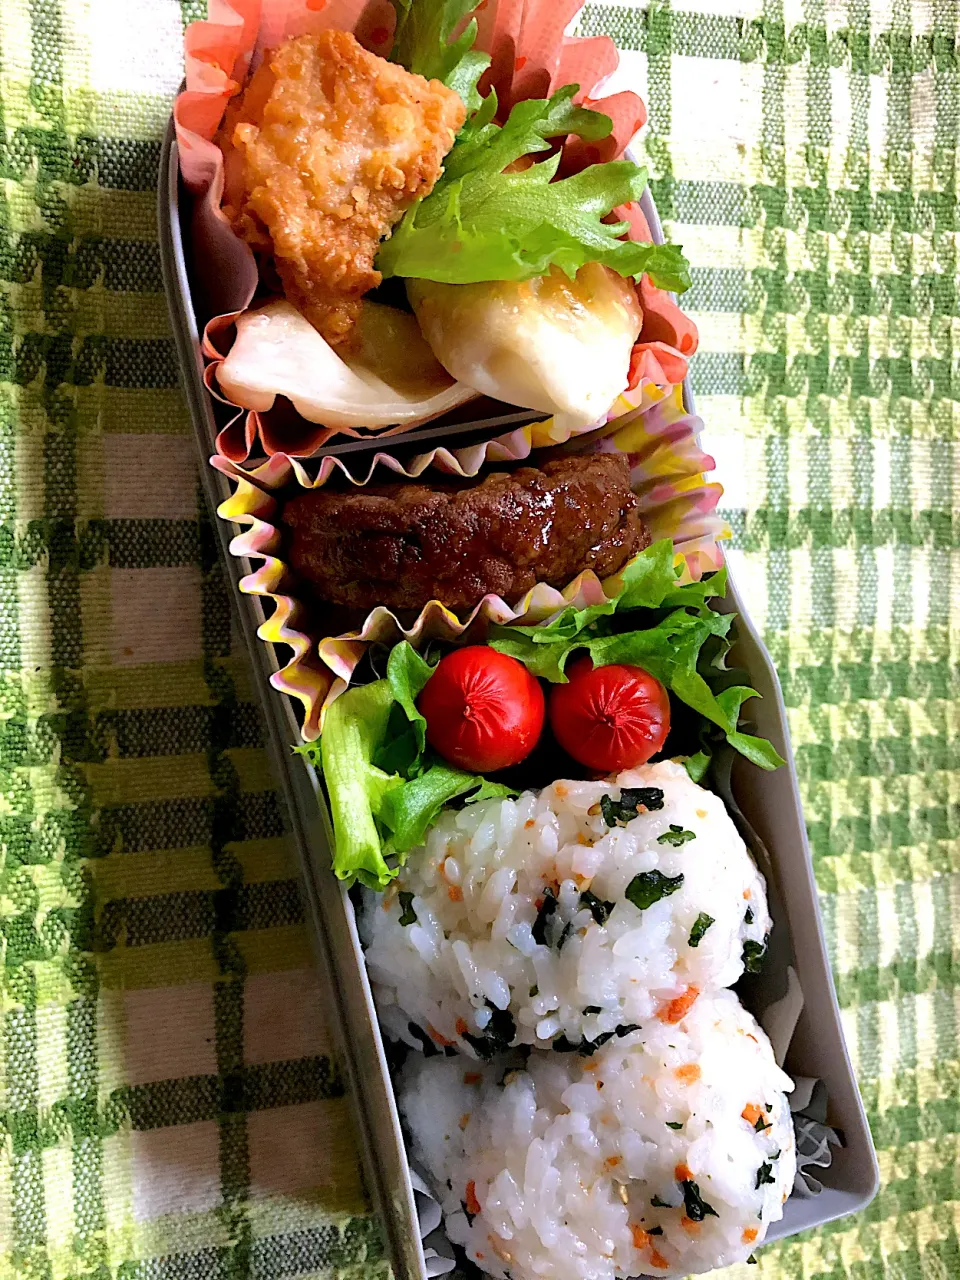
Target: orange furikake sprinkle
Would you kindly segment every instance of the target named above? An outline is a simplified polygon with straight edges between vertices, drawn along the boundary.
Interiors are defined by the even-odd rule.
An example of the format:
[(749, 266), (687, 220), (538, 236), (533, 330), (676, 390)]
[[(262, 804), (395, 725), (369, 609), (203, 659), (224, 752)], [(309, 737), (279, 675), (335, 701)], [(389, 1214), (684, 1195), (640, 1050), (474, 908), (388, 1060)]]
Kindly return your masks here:
[[(471, 1085), (479, 1084), (483, 1078), (480, 1072), (465, 1072), (463, 1078), (464, 1083)], [(459, 1024), (458, 1026), (458, 1032), (459, 1030)]]
[(524, 825), (525, 829), (529, 829), (533, 828), (536, 824), (535, 819), (531, 819), (526, 820)]
[(742, 895), (744, 900), (749, 900), (751, 897), (751, 890), (748, 888), (744, 890)]
[(699, 987), (689, 986), (684, 994), (668, 1002), (663, 1003), (657, 1011), (657, 1018), (664, 1023), (671, 1024), (678, 1023), (689, 1011), (696, 1001), (700, 993)]
[(742, 1118), (754, 1127), (763, 1114), (761, 1107), (753, 1103), (749, 1103), (743, 1110), (741, 1114)]
[(427, 1025), (427, 1032), (434, 1041), (442, 1046), (455, 1046), (456, 1042), (448, 1039), (441, 1035), (429, 1022)]
[(675, 1167), (674, 1173), (675, 1179), (679, 1182), (693, 1181), (693, 1175), (686, 1163), (680, 1162)]
[(688, 1085), (696, 1082), (701, 1076), (701, 1069), (699, 1065), (695, 1063), (688, 1063), (674, 1069), (674, 1076), (683, 1084)]
[[(458, 1017), (455, 1024), (455, 1028), (458, 1035), (463, 1036), (468, 1032), (468, 1024), (462, 1017)], [(478, 1082), (481, 1078), (479, 1074), (475, 1074), (475, 1080)], [(466, 1077), (465, 1075), (465, 1082), (469, 1082)]]
[(459, 1126), (461, 1130), (465, 1130), (468, 1124), (470, 1119), (471, 1113), (463, 1113), (459, 1121)]
[(465, 1196), (465, 1204), (468, 1213), (477, 1214), (481, 1213), (481, 1207), (476, 1192), (476, 1185), (474, 1180), (469, 1180), (466, 1185)]
[(464, 896), (461, 887), (457, 885), (450, 885), (447, 890), (450, 901), (457, 903), (462, 902)]
[(690, 1233), (694, 1234), (700, 1230), (700, 1224), (684, 1214), (681, 1218), (681, 1226)]
[(650, 1261), (652, 1265), (660, 1269), (668, 1269), (670, 1264), (667, 1259), (655, 1248), (651, 1247), (650, 1256)]
[(749, 1227), (744, 1229), (742, 1236), (742, 1243), (747, 1244), (751, 1244), (755, 1242), (759, 1233), (757, 1228)]
[(555, 787), (555, 793), (560, 799), (565, 798), (569, 793), (568, 788), (561, 783), (557, 783)]
[(632, 1223), (630, 1227), (634, 1247), (641, 1250), (647, 1247), (650, 1243), (651, 1238), (648, 1232), (638, 1225)]
[(622, 1157), (618, 1155), (615, 1155), (610, 1157), (606, 1158), (605, 1163), (608, 1168), (613, 1168), (619, 1165), (622, 1161)]

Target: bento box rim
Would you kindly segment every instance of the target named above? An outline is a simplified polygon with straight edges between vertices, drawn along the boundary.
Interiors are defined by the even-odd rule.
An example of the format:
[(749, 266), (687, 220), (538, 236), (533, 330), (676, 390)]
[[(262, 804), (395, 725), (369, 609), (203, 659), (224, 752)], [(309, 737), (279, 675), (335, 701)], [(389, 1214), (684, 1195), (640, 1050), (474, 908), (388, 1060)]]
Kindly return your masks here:
[[(427, 1280), (410, 1171), (384, 1051), (350, 900), (330, 871), (332, 828), (317, 774), (307, 763), (293, 762), (290, 744), (299, 738), (292, 700), (280, 697), (268, 681), (279, 666), (272, 648), (257, 636), (263, 613), (261, 600), (241, 593), (238, 580), (250, 569), (229, 554), (230, 532), (215, 510), (230, 493), (227, 479), (207, 464), (217, 432), (202, 375), (200, 341), (192, 306), (180, 220), (177, 148), (172, 117), (161, 151), (158, 198), (161, 269), (178, 356), (179, 371), (199, 452), (201, 480), (232, 587), (231, 598), (250, 656), (271, 756), (284, 797), (290, 830), (296, 844), (309, 932), (331, 999), (335, 1042), (345, 1073), (361, 1150), (366, 1185), (386, 1235), (386, 1249), (398, 1280)], [(827, 953), (782, 695), (776, 671), (731, 579), (726, 602), (739, 614), (738, 635), (762, 666), (767, 700), (766, 714), (778, 723), (786, 749), (790, 801), (809, 901), (813, 905), (817, 954), (804, 957), (821, 971), (822, 988), (804, 991), (808, 1006), (818, 1003), (817, 1025), (835, 1032), (834, 1057), (839, 1053), (855, 1102), (845, 1137), (859, 1158), (859, 1185), (853, 1190), (826, 1186), (819, 1197), (803, 1202), (802, 1220), (772, 1224), (766, 1243), (866, 1208), (879, 1189), (879, 1167), (842, 1031), (838, 1005)], [(655, 241), (663, 240), (660, 221), (648, 191), (641, 202)], [(359, 990), (347, 992), (339, 982), (346, 961)], [(682, 389), (688, 413), (696, 412), (688, 378)], [(365, 1048), (358, 1043), (357, 1029), (367, 1032), (370, 1042)], [(372, 1090), (369, 1069), (373, 1065), (379, 1078)], [(346, 943), (349, 956), (337, 954)]]

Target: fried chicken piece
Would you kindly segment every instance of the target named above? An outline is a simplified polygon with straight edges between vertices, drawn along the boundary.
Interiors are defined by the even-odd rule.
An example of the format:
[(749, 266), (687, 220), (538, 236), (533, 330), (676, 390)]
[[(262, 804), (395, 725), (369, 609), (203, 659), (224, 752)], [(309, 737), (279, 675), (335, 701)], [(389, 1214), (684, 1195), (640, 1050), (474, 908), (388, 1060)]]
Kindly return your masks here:
[(225, 158), (224, 211), (239, 235), (261, 252), (271, 253), (286, 295), (333, 346), (348, 339), (359, 312), (362, 296), (382, 280), (372, 264), (379, 244), (415, 199), (428, 195), (442, 172), (442, 162), (466, 116), (460, 96), (437, 81), (429, 81), (365, 50), (350, 33), (330, 30), (289, 40), (275, 50), (253, 76), (242, 96), (230, 105), (218, 139)]

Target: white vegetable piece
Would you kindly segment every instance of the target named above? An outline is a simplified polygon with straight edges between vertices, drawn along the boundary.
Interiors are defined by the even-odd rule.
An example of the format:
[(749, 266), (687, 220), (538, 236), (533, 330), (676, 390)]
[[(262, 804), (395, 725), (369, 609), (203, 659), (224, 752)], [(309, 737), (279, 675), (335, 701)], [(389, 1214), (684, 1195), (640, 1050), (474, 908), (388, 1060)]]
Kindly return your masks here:
[(440, 362), (456, 379), (495, 399), (559, 416), (571, 431), (600, 420), (627, 386), (631, 350), (642, 325), (642, 313), (633, 282), (596, 263), (582, 267), (573, 281), (558, 270), (524, 282), (500, 282), (454, 285), (409, 279), (406, 289), (422, 330)]
[(433, 355), (412, 314), (379, 304), (365, 301), (358, 327), (360, 344), (341, 354), (329, 346), (311, 323), (287, 301), (277, 301), (241, 315), (237, 321), (237, 339), (216, 373), (223, 394), (236, 405), (261, 412), (272, 408), (277, 395), (286, 396), (305, 420), (334, 428), (412, 425), (440, 415), (476, 396), (472, 389), (454, 381)]

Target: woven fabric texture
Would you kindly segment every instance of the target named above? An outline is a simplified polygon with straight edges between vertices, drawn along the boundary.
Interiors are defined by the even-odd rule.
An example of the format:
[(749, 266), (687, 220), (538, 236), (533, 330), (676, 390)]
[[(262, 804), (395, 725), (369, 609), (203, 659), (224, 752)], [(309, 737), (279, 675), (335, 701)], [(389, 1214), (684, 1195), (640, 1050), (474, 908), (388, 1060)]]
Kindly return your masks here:
[[(1, 0), (0, 36), (0, 839), (2, 846), (0, 1280), (258, 1280), (386, 1274), (378, 1230), (364, 1199), (341, 1079), (335, 1065), (244, 656), (231, 633), (224, 581), (198, 493), (193, 439), (178, 391), (156, 245), (155, 188), (160, 140), (180, 77), (182, 25), (202, 12), (193, 0)], [(865, 1215), (768, 1248), (738, 1278), (959, 1277), (957, 942), (960, 829), (958, 498), (954, 478), (958, 412), (957, 147), (960, 118), (957, 0), (706, 0), (699, 7), (587, 5), (582, 29), (613, 34), (626, 52), (621, 78), (639, 88), (651, 110), (645, 145), (659, 211), (694, 265), (687, 303), (703, 336), (692, 374), (734, 532), (733, 571), (781, 672), (846, 1031), (879, 1150), (884, 1189)]]

